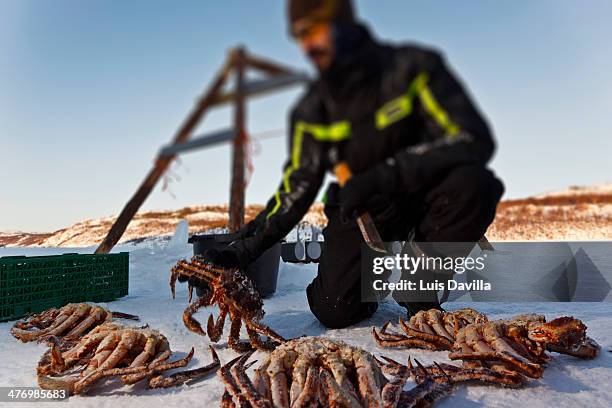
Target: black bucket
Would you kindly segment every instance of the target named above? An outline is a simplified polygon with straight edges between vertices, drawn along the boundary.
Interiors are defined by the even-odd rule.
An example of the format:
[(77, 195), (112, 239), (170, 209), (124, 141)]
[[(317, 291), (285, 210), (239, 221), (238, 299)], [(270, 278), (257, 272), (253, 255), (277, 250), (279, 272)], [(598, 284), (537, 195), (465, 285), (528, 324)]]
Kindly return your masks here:
[[(260, 295), (264, 298), (272, 296), (276, 290), (279, 269), (280, 257), (280, 243), (277, 243), (266, 251), (256, 260), (248, 266), (246, 273), (253, 282)], [(194, 235), (189, 238), (188, 242), (193, 245), (193, 251), (194, 255), (203, 255), (206, 250), (211, 248), (222, 249), (239, 237), (237, 234), (207, 234), (205, 235)]]

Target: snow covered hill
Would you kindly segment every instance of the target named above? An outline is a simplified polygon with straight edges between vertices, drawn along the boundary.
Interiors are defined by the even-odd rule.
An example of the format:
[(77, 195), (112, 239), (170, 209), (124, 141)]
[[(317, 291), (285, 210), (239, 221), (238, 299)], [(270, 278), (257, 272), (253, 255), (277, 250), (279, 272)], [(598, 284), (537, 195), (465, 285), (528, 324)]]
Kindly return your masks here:
[[(495, 221), (486, 234), (491, 241), (544, 240), (612, 240), (612, 183), (602, 185), (586, 187), (571, 187), (565, 190), (540, 195), (523, 199), (502, 201), (499, 205)], [(206, 206), (191, 206), (176, 210), (152, 211), (138, 213), (128, 227), (120, 242), (136, 241), (148, 238), (172, 234), (178, 222), (184, 218), (188, 221), (190, 234), (227, 226), (228, 220), (227, 205), (208, 205)], [(114, 221), (115, 217), (108, 217), (79, 222), (70, 227), (51, 233), (0, 233), (0, 246), (82, 247), (96, 245), (101, 242)], [(304, 222), (319, 226), (325, 225), (327, 221), (321, 203), (315, 203), (304, 218)], [(264, 208), (260, 205), (248, 205), (245, 217), (249, 220)]]
[[(190, 206), (175, 210), (149, 211), (137, 213), (119, 242), (121, 243), (139, 241), (149, 238), (163, 236), (169, 237), (175, 230), (179, 221), (187, 219), (190, 234), (226, 227), (228, 223), (228, 205), (207, 205), (205, 206)], [(22, 232), (16, 232), (0, 233), (0, 246), (74, 247), (80, 247), (93, 246), (99, 244), (113, 224), (115, 217), (104, 218), (81, 221), (67, 228), (50, 233), (42, 234), (30, 234)], [(323, 205), (319, 203), (314, 205), (304, 218), (304, 222), (314, 225), (324, 225), (327, 221), (322, 212)], [(260, 205), (247, 205), (245, 212), (247, 221), (252, 220), (264, 207)]]
[(608, 240), (612, 239), (612, 183), (602, 185), (586, 187), (571, 187), (565, 190), (545, 194), (523, 199), (502, 201), (499, 205), (495, 220), (487, 232), (489, 239), (494, 241), (517, 240)]

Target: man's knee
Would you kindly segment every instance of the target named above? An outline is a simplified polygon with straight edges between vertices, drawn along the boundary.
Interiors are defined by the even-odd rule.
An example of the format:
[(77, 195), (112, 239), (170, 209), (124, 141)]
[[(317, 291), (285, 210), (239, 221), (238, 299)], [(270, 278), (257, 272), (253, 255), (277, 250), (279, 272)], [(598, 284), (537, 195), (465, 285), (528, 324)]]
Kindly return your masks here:
[(496, 207), (504, 191), (503, 184), (494, 175), (491, 171), (482, 166), (470, 165), (455, 168), (437, 185), (428, 192), (426, 199), (428, 211), (420, 227), (421, 231), (427, 240), (442, 241), (474, 241), (479, 239), (493, 220)]
[(454, 198), (462, 202), (476, 203), (485, 203), (491, 201), (497, 202), (503, 193), (504, 189), (503, 184), (494, 175), (491, 171), (484, 167), (479, 165), (467, 165), (454, 168), (445, 178), (436, 189), (441, 191)]
[(361, 321), (371, 316), (376, 310), (378, 305), (375, 303), (370, 303), (360, 302), (359, 298), (352, 300), (348, 300), (333, 296), (326, 295), (315, 289), (314, 282), (307, 287), (307, 295), (310, 308), (315, 317), (326, 327), (333, 329), (345, 328)]

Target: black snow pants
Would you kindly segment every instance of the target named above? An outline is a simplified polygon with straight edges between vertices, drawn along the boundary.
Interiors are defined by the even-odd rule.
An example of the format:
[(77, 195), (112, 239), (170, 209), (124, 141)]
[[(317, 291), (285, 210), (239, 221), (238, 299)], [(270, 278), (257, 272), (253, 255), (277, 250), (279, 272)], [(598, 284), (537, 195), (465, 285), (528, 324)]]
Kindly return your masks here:
[[(370, 211), (384, 241), (406, 240), (409, 233), (413, 230), (417, 241), (426, 242), (476, 242), (482, 237), (494, 218), (497, 205), (504, 191), (503, 184), (487, 169), (479, 165), (468, 165), (455, 168), (438, 181), (432, 184), (424, 191), (408, 196), (383, 201), (380, 212)], [(356, 323), (372, 315), (378, 307), (377, 303), (361, 301), (361, 246), (363, 238), (355, 220), (342, 220), (337, 199), (338, 185), (333, 183), (328, 189), (325, 211), (329, 223), (323, 232), (325, 241), (317, 275), (307, 289), (308, 302), (312, 312), (322, 324), (330, 328), (342, 328)]]

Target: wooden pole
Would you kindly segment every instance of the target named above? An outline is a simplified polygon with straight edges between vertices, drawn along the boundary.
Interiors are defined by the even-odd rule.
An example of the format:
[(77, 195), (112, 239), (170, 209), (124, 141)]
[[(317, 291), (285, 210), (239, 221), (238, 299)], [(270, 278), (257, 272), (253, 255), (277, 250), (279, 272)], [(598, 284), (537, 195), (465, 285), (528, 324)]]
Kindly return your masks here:
[[(164, 173), (175, 156), (158, 158), (154, 166), (150, 171), (135, 193), (125, 206), (106, 236), (95, 252), (96, 254), (103, 253), (108, 253), (120, 239), (132, 219), (142, 204), (146, 199)], [(233, 65), (233, 58), (230, 57), (212, 84), (199, 100), (195, 107), (188, 116), (174, 136), (173, 143), (178, 143), (183, 142), (188, 139), (208, 108), (215, 99), (224, 84)]]
[(246, 61), (246, 53), (244, 49), (240, 47), (234, 50), (235, 76), (236, 81), (235, 86), (235, 99), (234, 122), (237, 134), (233, 142), (231, 172), (230, 202), (229, 209), (229, 228), (231, 232), (237, 232), (244, 224), (245, 177), (245, 144), (246, 140), (245, 117), (245, 100), (244, 89)]
[(294, 71), (292, 68), (286, 67), (274, 61), (268, 60), (264, 58), (258, 57), (251, 54), (246, 55), (246, 64), (250, 67), (267, 73), (274, 76), (277, 75), (287, 75), (293, 73)]

